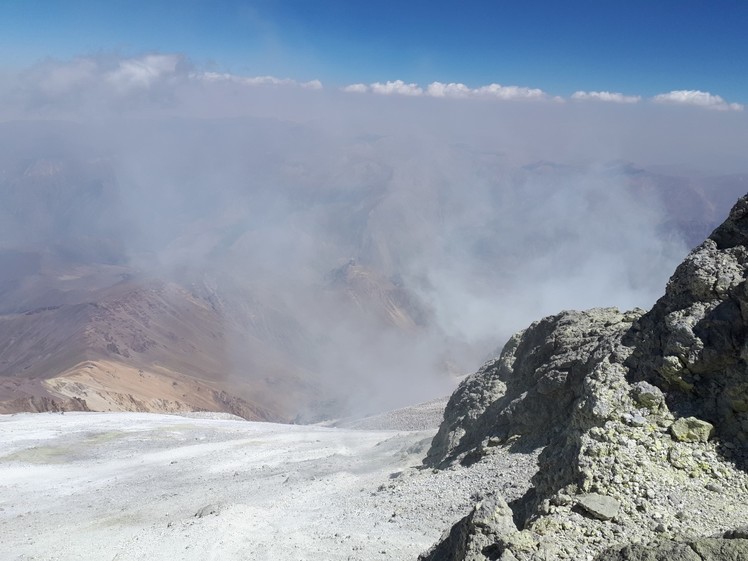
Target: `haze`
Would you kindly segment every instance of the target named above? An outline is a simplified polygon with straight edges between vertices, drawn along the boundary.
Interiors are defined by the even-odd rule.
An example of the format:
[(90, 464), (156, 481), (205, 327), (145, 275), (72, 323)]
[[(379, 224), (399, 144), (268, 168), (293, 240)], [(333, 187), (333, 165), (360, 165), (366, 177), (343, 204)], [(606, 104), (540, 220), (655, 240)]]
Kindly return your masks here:
[[(459, 374), (471, 372), (512, 334), (542, 316), (563, 309), (598, 306), (649, 307), (663, 291), (668, 276), (693, 243), (698, 243), (745, 187), (744, 148), (748, 143), (745, 113), (725, 102), (715, 109), (645, 101), (540, 95), (499, 99), (473, 94), (448, 97), (364, 88), (329, 88), (316, 81), (249, 79), (201, 71), (184, 56), (150, 54), (129, 58), (113, 55), (46, 61), (7, 76), (0, 97), (0, 238), (4, 250), (50, 253), (70, 267), (109, 265), (124, 266), (146, 278), (167, 279), (218, 305), (232, 335), (228, 349), (231, 378), (272, 377), (272, 358), (260, 365), (249, 356), (242, 329), (261, 324), (300, 374), (330, 389), (335, 413), (380, 410), (448, 394)], [(26, 312), (25, 303), (4, 301), (5, 311)]]

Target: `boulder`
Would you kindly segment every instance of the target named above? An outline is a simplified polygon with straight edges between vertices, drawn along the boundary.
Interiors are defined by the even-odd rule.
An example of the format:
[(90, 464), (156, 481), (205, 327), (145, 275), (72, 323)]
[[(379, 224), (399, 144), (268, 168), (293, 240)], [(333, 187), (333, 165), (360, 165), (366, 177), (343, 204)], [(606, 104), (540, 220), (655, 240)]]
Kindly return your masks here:
[(620, 507), (620, 502), (613, 498), (595, 493), (591, 493), (582, 495), (578, 497), (578, 506), (591, 516), (600, 520), (606, 521), (615, 518), (619, 511)]
[(670, 427), (670, 431), (673, 438), (678, 441), (685, 442), (706, 442), (711, 436), (714, 431), (714, 427), (712, 424), (694, 417), (678, 418)]
[(501, 497), (491, 496), (476, 504), (471, 513), (454, 525), (431, 550), (419, 557), (419, 561), (452, 561), (458, 559), (468, 561), (480, 561), (488, 558), (509, 560), (515, 558), (508, 546), (530, 549), (535, 547), (535, 541), (529, 533), (519, 531), (513, 521), (513, 513), (509, 506)]

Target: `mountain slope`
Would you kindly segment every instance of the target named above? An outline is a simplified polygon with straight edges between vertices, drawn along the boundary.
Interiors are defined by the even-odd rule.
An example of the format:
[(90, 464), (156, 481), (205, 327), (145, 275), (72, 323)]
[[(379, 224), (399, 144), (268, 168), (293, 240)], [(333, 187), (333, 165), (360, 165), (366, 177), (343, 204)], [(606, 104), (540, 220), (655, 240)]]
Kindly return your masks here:
[[(48, 407), (77, 408), (83, 406), (96, 410), (179, 411), (192, 410), (226, 411), (251, 419), (289, 419), (310, 390), (294, 374), (294, 366), (256, 337), (246, 333), (245, 349), (252, 358), (246, 365), (247, 375), (233, 379), (230, 375), (239, 356), (232, 356), (229, 327), (224, 317), (208, 303), (175, 284), (143, 279), (129, 279), (78, 294), (67, 294), (70, 302), (0, 316), (0, 407), (7, 411), (23, 409), (24, 399), (47, 397), (60, 403), (47, 402)], [(289, 371), (270, 380), (267, 372), (272, 369), (280, 373), (285, 364)], [(75, 301), (87, 296), (89, 301)], [(65, 398), (78, 398), (77, 403)]]

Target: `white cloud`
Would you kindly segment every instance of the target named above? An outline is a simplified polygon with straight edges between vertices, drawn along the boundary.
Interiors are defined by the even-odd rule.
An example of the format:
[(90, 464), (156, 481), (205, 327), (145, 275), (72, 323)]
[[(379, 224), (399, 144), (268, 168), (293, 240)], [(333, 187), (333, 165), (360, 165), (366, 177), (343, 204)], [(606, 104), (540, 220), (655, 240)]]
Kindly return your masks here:
[[(208, 89), (207, 84), (232, 84), (256, 88), (261, 96), (263, 91), (273, 95), (274, 88), (286, 88), (290, 90), (324, 90), (321, 80), (302, 81), (270, 75), (246, 76), (223, 72), (192, 71), (190, 61), (182, 55), (173, 54), (149, 54), (133, 57), (106, 55), (79, 57), (68, 60), (48, 59), (18, 74), (13, 83), (0, 84), (8, 92), (0, 105), (9, 103), (32, 110), (52, 111), (57, 110), (73, 111), (77, 107), (86, 107), (91, 111), (128, 111), (134, 108), (153, 107), (175, 107), (200, 91), (202, 96)], [(445, 99), (521, 100), (565, 103), (565, 99), (535, 88), (493, 83), (473, 88), (461, 82), (432, 82), (426, 85), (399, 80), (371, 83), (353, 83), (340, 88), (341, 92), (362, 94), (369, 93), (394, 96), (418, 96)], [(744, 111), (743, 104), (729, 102), (717, 95), (697, 90), (675, 90), (648, 98), (653, 103), (691, 105), (719, 111)], [(643, 96), (606, 91), (579, 91), (566, 98), (575, 101), (594, 101), (624, 104), (634, 104), (643, 101)]]
[(460, 83), (449, 83), (433, 82), (427, 86), (426, 94), (435, 97), (467, 97), (474, 92), (464, 84)]
[[(239, 82), (249, 85), (263, 85), (286, 86), (308, 87), (307, 84), (311, 84), (311, 82), (302, 83), (290, 78), (279, 78), (268, 75), (267, 76), (247, 77), (238, 77)], [(316, 82), (321, 86), (321, 82), (317, 80)]]
[(10, 91), (12, 100), (7, 98), (0, 103), (16, 103), (28, 110), (43, 111), (47, 114), (56, 110), (71, 111), (85, 107), (88, 112), (108, 111), (113, 110), (118, 112), (148, 105), (162, 107), (175, 104), (177, 88), (188, 79), (189, 62), (180, 54), (150, 54), (127, 58), (103, 54), (97, 56), (79, 57), (69, 60), (48, 59), (19, 74)]
[(474, 92), (464, 84), (452, 82), (445, 84), (441, 82), (431, 82), (426, 89), (426, 94), (435, 97), (467, 97)]
[(503, 86), (499, 84), (494, 83), (472, 90), (476, 95), (481, 96), (492, 97), (503, 100), (513, 100), (522, 99), (539, 100), (547, 98), (547, 94), (540, 89), (514, 86)]
[(418, 96), (423, 94), (423, 89), (414, 83), (406, 83), (401, 80), (397, 80), (384, 83), (377, 82), (370, 84), (371, 91), (378, 94), (387, 95), (398, 94), (396, 95)]
[(323, 89), (323, 86), (321, 81), (317, 79), (302, 83), (299, 85), (303, 88), (308, 89), (319, 90)]
[(365, 84), (361, 83), (357, 83), (342, 87), (342, 91), (349, 93), (365, 93), (369, 91), (369, 87)]
[(275, 86), (292, 86), (301, 87), (307, 89), (323, 89), (322, 81), (316, 79), (306, 82), (299, 82), (293, 79), (287, 78), (279, 78), (270, 75), (258, 76), (243, 76), (227, 73), (206, 72), (191, 74), (190, 77), (194, 79), (209, 82), (229, 82), (252, 86), (270, 85)]
[[(551, 96), (541, 89), (517, 86), (504, 86), (497, 83), (493, 83), (475, 88), (456, 82), (445, 83), (437, 81), (428, 84), (425, 88), (415, 83), (406, 83), (401, 80), (377, 82), (371, 84), (357, 83), (344, 86), (341, 90), (348, 93), (362, 93), (371, 92), (384, 95), (428, 96), (438, 98), (485, 98), (509, 101), (514, 100), (542, 100), (563, 103), (564, 99), (557, 96)], [(736, 103), (729, 103), (719, 96), (705, 92), (682, 90), (658, 95), (652, 98), (655, 102), (689, 104), (717, 110), (726, 110), (743, 111), (743, 105)], [(624, 104), (634, 104), (643, 100), (641, 95), (627, 95), (619, 92), (599, 91), (580, 91), (573, 92), (569, 99), (577, 101), (595, 101)], [(269, 76), (261, 79), (268, 80)]]
[[(543, 90), (516, 86), (504, 86), (494, 83), (476, 88), (471, 88), (462, 83), (444, 83), (436, 81), (423, 88), (415, 83), (406, 83), (401, 80), (383, 82), (376, 82), (369, 85), (358, 83), (343, 87), (342, 91), (352, 93), (364, 93), (370, 91), (374, 93), (385, 95), (397, 95), (418, 96), (423, 95), (440, 98), (492, 98), (504, 100), (545, 100), (550, 98)], [(558, 97), (553, 99), (559, 101)]]
[(120, 61), (117, 68), (105, 74), (105, 80), (120, 91), (129, 91), (135, 89), (147, 89), (155, 82), (164, 77), (175, 74), (181, 57), (177, 55), (162, 55), (154, 54), (136, 58), (127, 59)]
[(283, 79), (268, 75), (264, 76), (246, 77), (237, 76), (235, 80), (237, 82), (249, 85), (296, 85), (297, 82), (288, 78), (283, 78)]
[(715, 110), (725, 111), (729, 110), (738, 111), (743, 111), (744, 105), (737, 103), (729, 103), (720, 96), (697, 90), (677, 90), (657, 95), (652, 98), (654, 102), (663, 103), (693, 105)]
[(626, 95), (617, 92), (599, 91), (577, 91), (572, 94), (571, 99), (576, 100), (589, 100), (627, 104), (641, 102), (641, 96), (635, 95)]

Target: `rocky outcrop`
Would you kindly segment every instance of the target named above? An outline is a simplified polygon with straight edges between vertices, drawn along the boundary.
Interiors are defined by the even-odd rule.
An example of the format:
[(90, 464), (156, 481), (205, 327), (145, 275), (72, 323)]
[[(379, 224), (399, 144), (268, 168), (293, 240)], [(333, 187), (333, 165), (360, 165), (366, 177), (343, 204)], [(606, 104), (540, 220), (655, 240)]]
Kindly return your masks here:
[(441, 541), (419, 559), (423, 561), (448, 561), (461, 558), (467, 561), (477, 561), (487, 558), (496, 559), (507, 552), (510, 543), (516, 547), (524, 541), (532, 545), (532, 538), (528, 539), (515, 527), (512, 510), (501, 497), (491, 496), (477, 504), (469, 515), (462, 519), (443, 535)]
[(522, 444), (530, 446), (544, 446), (562, 428), (571, 414), (573, 405), (582, 393), (582, 385), (594, 365), (616, 348), (617, 353), (629, 353), (620, 344), (614, 345), (641, 315), (642, 311), (622, 313), (613, 307), (580, 312), (567, 311), (536, 322), (509, 340), (499, 358), (484, 365), (482, 369), (465, 380), (452, 395), (446, 408), (444, 420), (432, 444), (426, 463), (434, 466), (445, 465), (457, 458), (469, 462), (487, 445), (505, 441), (511, 437), (522, 437)]
[(743, 198), (735, 205), (726, 221), (714, 231), (708, 239), (693, 251), (677, 269), (668, 284), (666, 293), (626, 336), (626, 343), (635, 349), (627, 363), (631, 380), (647, 380), (666, 391), (668, 405), (676, 414), (708, 420), (716, 426), (722, 440), (745, 449), (748, 444), (748, 288), (746, 281), (748, 266), (748, 198)]
[(85, 400), (76, 397), (68, 398), (56, 398), (45, 396), (30, 396), (19, 398), (5, 402), (0, 402), (0, 414), (13, 413), (20, 411), (40, 412), (90, 411), (90, 410)]
[(442, 423), (424, 463), (441, 469), (457, 463), (469, 465), (490, 454), (542, 448), (531, 490), (511, 505), (512, 524), (508, 526), (506, 516), (486, 516), (483, 504), (462, 520), (422, 559), (589, 559), (605, 550), (618, 547), (599, 559), (667, 559), (675, 550), (697, 552), (690, 544), (699, 543), (705, 552), (742, 547), (738, 538), (727, 544), (699, 537), (724, 531), (748, 516), (748, 476), (744, 470), (748, 441), (748, 292), (748, 197), (739, 200), (725, 223), (689, 255), (670, 280), (665, 294), (650, 311), (621, 312), (612, 308), (576, 312), (568, 311), (540, 320), (510, 339), (499, 357), (465, 380), (450, 398)]

